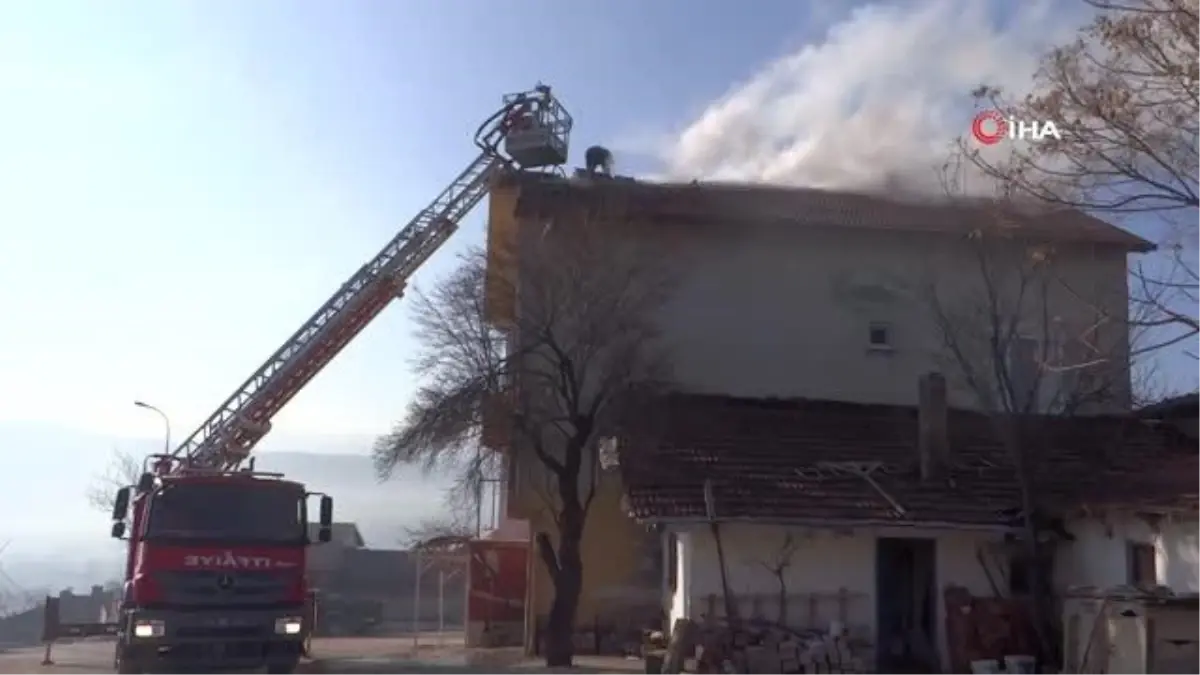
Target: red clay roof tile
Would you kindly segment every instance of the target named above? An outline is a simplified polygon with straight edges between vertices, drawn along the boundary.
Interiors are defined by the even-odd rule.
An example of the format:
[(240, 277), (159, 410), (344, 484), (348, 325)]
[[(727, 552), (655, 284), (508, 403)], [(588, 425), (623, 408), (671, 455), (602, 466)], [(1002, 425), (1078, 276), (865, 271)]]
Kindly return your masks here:
[[(869, 520), (902, 523), (947, 523), (1001, 525), (1012, 523), (1021, 503), (1016, 474), (987, 416), (952, 410), (949, 423), (951, 464), (941, 479), (924, 481), (920, 479), (917, 450), (917, 414), (914, 408), (804, 400), (750, 400), (713, 396), (674, 394), (642, 409), (620, 446), (622, 476), (632, 515), (639, 519), (681, 519), (705, 517), (704, 481), (711, 480), (718, 516), (724, 518)], [(1085, 506), (1196, 507), (1197, 491), (1197, 448), (1168, 429), (1128, 417), (1044, 418), (1032, 420), (1036, 447), (1030, 449), (1039, 504), (1060, 512)], [(870, 481), (845, 469), (846, 461), (875, 464)]]

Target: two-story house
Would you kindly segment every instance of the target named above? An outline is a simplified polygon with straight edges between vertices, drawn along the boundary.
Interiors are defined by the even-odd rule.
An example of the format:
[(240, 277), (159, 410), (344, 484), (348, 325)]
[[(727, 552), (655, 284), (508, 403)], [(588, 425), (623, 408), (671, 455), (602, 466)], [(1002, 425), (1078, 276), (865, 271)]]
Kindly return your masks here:
[[(1107, 378), (1128, 386), (1127, 332), (1127, 254), (1152, 250), (1150, 243), (1102, 221), (1074, 212), (1033, 215), (1006, 213), (983, 202), (899, 200), (895, 198), (759, 185), (645, 183), (621, 180), (547, 180), (529, 176), (496, 189), (491, 199), (490, 247), (513, 238), (521, 222), (537, 229), (572, 202), (601, 201), (642, 226), (633, 229), (649, 245), (665, 246), (680, 274), (673, 298), (662, 309), (662, 324), (672, 352), (678, 385), (682, 390), (754, 397), (799, 397), (900, 404), (915, 404), (913, 383), (921, 373), (945, 365), (942, 328), (931, 315), (933, 302), (964, 326), (990, 311), (1004, 324), (1021, 313), (1017, 333), (1028, 340), (1053, 339), (1048, 351), (1060, 359), (1063, 343), (1082, 340), (1093, 346), (1082, 358), (1104, 357), (1115, 370)], [(978, 407), (976, 397), (951, 376), (951, 405), (958, 407)], [(1040, 276), (1028, 260), (1036, 243), (1051, 257)], [(1127, 395), (1110, 397), (1110, 405), (1128, 405)], [(993, 295), (1001, 297), (1003, 307), (988, 307)]]
[[(690, 396), (826, 401), (914, 408), (920, 400), (917, 382), (930, 371), (945, 375), (941, 407), (994, 410), (1017, 406), (996, 378), (995, 362), (1037, 402), (1028, 412), (1052, 411), (1081, 390), (1089, 392), (1078, 408), (1094, 412), (1126, 412), (1130, 399), (1127, 255), (1152, 249), (1150, 243), (1101, 221), (1076, 213), (1013, 212), (985, 202), (908, 200), (899, 197), (753, 185), (651, 183), (594, 176), (565, 179), (511, 173), (494, 186), (490, 203), (489, 250), (512, 250), (522, 236), (591, 203), (630, 224), (621, 233), (668, 252), (661, 264), (673, 267), (676, 282), (656, 317), (672, 368), (672, 389)], [(630, 501), (613, 473), (589, 514), (584, 542), (585, 580), (579, 622), (599, 621), (615, 599), (632, 597), (644, 577), (646, 528), (630, 518)], [(943, 568), (962, 572), (938, 575), (938, 581), (980, 587), (975, 543), (979, 536), (994, 537), (1003, 527), (955, 527), (952, 540), (932, 555)], [(527, 488), (529, 465), (511, 469), (506, 511), (538, 531), (550, 527), (547, 514)], [(530, 568), (529, 621), (546, 613), (553, 587), (536, 561)], [(491, 319), (502, 328), (520, 308), (519, 298), (489, 296)], [(866, 587), (874, 583), (875, 557), (869, 570), (846, 565)], [(748, 530), (735, 536), (742, 548), (764, 537)], [(678, 565), (681, 549), (671, 548), (668, 565)], [(679, 617), (699, 610), (677, 606), (670, 613)], [(509, 264), (512, 256), (495, 256), (492, 265)], [(858, 541), (869, 549), (883, 534)], [(773, 433), (795, 436), (797, 430), (774, 428)], [(644, 512), (644, 521), (663, 520)]]

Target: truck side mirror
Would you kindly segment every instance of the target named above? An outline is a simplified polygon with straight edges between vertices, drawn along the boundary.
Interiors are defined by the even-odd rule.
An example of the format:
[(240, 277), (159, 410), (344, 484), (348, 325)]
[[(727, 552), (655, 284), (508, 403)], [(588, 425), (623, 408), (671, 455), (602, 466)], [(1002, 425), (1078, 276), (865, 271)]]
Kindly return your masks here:
[(331, 497), (323, 495), (320, 500), (319, 511), (319, 522), (322, 527), (331, 527), (333, 523), (333, 501)]
[(137, 489), (139, 493), (147, 493), (152, 491), (154, 487), (154, 475), (148, 472), (141, 473), (141, 475), (137, 484)]
[(128, 512), (130, 497), (130, 487), (122, 487), (117, 491), (115, 496), (111, 519), (114, 521), (123, 521)]
[(333, 501), (331, 497), (324, 495), (320, 498), (319, 513), (319, 518), (318, 541), (322, 543), (330, 542), (332, 534), (333, 512)]
[(116, 539), (120, 539), (124, 537), (126, 530), (126, 523), (122, 520), (112, 522), (111, 533), (112, 538)]

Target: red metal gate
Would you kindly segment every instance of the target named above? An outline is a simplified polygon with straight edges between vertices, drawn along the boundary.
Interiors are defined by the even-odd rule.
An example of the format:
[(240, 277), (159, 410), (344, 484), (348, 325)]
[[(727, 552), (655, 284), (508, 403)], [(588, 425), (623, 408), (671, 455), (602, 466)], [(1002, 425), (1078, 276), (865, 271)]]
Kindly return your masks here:
[(471, 540), (469, 546), (467, 626), (468, 642), (484, 646), (495, 646), (521, 644), (524, 634), (525, 604), (527, 592), (528, 543), (521, 541)]

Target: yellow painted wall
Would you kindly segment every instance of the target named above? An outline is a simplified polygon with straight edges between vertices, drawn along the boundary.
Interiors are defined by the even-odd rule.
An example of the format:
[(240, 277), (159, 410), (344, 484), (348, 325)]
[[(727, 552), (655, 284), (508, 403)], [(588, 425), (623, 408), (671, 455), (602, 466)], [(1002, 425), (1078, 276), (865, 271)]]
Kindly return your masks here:
[[(638, 594), (636, 588), (646, 589), (645, 559), (647, 552), (644, 542), (650, 534), (626, 515), (621, 505), (621, 485), (616, 473), (605, 472), (587, 516), (582, 551), (584, 564), (582, 593), (577, 618), (580, 627), (590, 625), (598, 618), (617, 618)], [(514, 258), (520, 223), (514, 215), (520, 188), (501, 177), (493, 186), (489, 197), (488, 248), (488, 274), (486, 290), (487, 319), (499, 328), (511, 328), (516, 310)], [(547, 485), (537, 461), (525, 461), (518, 467), (511, 463), (508, 473), (509, 495), (507, 513), (509, 517), (529, 520), (531, 536), (542, 530), (553, 536), (556, 529), (543, 497), (531, 487)], [(553, 583), (531, 540), (529, 595), (527, 599), (527, 648), (531, 648), (536, 617), (548, 615), (553, 596)], [(511, 436), (501, 429), (503, 421), (485, 413), (485, 443), (512, 455)], [(658, 590), (656, 581), (648, 590), (656, 595)]]
[[(516, 184), (499, 176), (493, 180), (488, 203), (487, 244), (487, 267), (485, 281), (484, 318), (499, 329), (510, 328), (515, 321), (516, 302), (514, 253), (518, 228), (515, 212), (519, 189)], [(490, 449), (504, 451), (511, 441), (504, 414), (505, 404), (502, 393), (495, 393), (490, 397), (483, 413), (481, 444)], [(510, 509), (515, 518), (517, 509)], [(508, 504), (514, 504), (511, 495)]]
[(515, 315), (515, 288), (512, 276), (516, 268), (512, 259), (515, 249), (518, 227), (515, 211), (520, 189), (513, 183), (504, 181), (502, 177), (495, 180), (490, 192), (488, 207), (487, 242), (487, 275), (485, 285), (485, 317), (499, 328), (511, 325)]
[[(583, 587), (576, 619), (580, 627), (591, 625), (599, 617), (602, 622), (606, 619), (620, 620), (631, 603), (637, 601), (638, 588), (656, 593), (660, 588), (653, 583), (648, 590), (643, 567), (646, 550), (642, 543), (649, 535), (644, 527), (636, 523), (625, 514), (621, 506), (621, 488), (619, 478), (614, 474), (606, 474), (587, 516), (582, 550), (583, 564)], [(535, 553), (531, 558), (531, 574), (530, 595), (527, 601), (527, 624), (533, 627), (536, 617), (548, 615), (553, 598), (553, 584), (543, 563)], [(530, 490), (519, 490), (518, 496), (523, 503), (522, 511), (530, 516), (531, 532), (545, 531), (553, 535), (554, 525), (539, 497)]]

